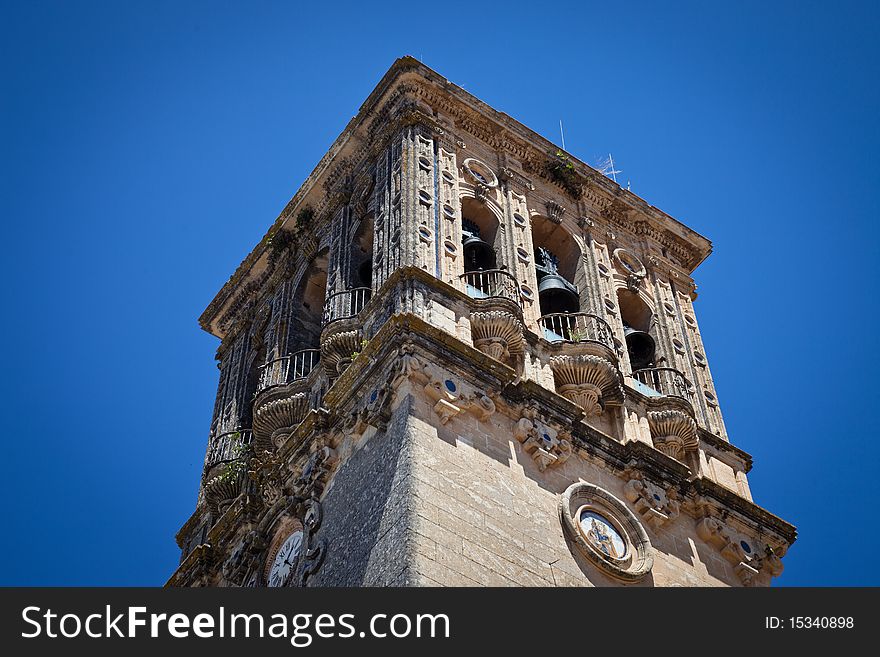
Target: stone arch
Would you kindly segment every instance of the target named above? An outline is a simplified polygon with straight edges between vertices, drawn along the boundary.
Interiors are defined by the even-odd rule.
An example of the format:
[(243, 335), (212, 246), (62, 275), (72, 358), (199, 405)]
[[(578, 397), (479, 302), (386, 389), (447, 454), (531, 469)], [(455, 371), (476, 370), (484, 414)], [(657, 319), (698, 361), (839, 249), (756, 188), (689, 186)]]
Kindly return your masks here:
[(294, 290), (291, 315), (292, 321), (290, 351), (295, 352), (300, 350), (317, 348), (320, 343), (320, 337), (324, 304), (326, 296), (328, 266), (329, 262), (329, 249), (325, 247), (315, 255), (303, 272)]

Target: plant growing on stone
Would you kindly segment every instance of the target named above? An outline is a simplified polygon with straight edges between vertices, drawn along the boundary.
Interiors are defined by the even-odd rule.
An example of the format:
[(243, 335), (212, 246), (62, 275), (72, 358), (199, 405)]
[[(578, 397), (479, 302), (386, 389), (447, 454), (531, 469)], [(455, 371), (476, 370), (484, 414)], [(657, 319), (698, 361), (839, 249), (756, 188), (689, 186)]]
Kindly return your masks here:
[(573, 162), (569, 156), (561, 150), (557, 150), (552, 156), (547, 168), (551, 179), (565, 189), (568, 193), (577, 198), (581, 195), (581, 188), (578, 175)]
[(360, 350), (352, 352), (351, 356), (351, 360), (355, 360), (366, 347), (368, 345), (369, 341), (365, 339), (362, 339), (360, 345)]

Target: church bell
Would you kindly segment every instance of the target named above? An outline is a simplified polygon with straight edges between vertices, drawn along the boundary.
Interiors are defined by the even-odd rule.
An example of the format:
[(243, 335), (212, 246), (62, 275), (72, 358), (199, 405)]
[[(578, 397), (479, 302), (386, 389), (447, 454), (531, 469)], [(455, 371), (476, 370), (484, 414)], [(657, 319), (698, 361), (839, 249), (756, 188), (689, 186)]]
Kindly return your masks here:
[(565, 278), (555, 273), (541, 276), (538, 287), (538, 292), (542, 314), (570, 312), (577, 312), (579, 308), (579, 297), (569, 282)]
[(625, 339), (632, 369), (636, 370), (648, 367), (653, 363), (655, 352), (655, 341), (648, 333), (637, 330), (625, 324), (624, 331)]
[(463, 221), (462, 236), (462, 243), (465, 268), (466, 272), (494, 269), (496, 262), (494, 249), (491, 245), (482, 239), (479, 229), (474, 223), (465, 219)]

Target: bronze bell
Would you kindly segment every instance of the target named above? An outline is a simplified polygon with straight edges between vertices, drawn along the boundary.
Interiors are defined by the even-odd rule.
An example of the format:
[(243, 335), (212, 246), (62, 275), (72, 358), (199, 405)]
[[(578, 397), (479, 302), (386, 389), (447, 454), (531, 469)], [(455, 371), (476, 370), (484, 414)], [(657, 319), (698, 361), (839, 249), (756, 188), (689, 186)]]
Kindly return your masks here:
[(540, 279), (538, 287), (539, 302), (542, 314), (546, 315), (556, 313), (579, 312), (579, 297), (574, 286), (561, 276), (552, 272), (552, 274), (546, 274)]
[(654, 340), (648, 333), (637, 330), (625, 324), (624, 329), (625, 339), (632, 369), (636, 370), (648, 367), (653, 363), (656, 345)]
[(465, 267), (466, 271), (490, 270), (495, 268), (495, 252), (491, 245), (486, 242), (478, 235), (463, 231), (463, 248)]

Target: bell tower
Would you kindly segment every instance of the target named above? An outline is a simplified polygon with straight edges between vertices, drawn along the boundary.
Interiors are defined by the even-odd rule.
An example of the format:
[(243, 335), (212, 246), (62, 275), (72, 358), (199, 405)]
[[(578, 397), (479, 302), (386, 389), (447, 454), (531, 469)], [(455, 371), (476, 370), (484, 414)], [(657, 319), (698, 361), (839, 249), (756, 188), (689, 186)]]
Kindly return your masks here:
[(797, 536), (794, 527), (754, 503), (746, 478), (753, 460), (728, 438), (695, 313), (694, 270), (712, 251), (705, 238), (408, 56), (396, 61), (332, 147), (200, 318), (201, 327), (218, 337), (219, 383), (196, 510), (176, 536), (183, 555), (169, 586), (527, 585), (532, 586), (767, 586), (782, 570), (782, 558)]

